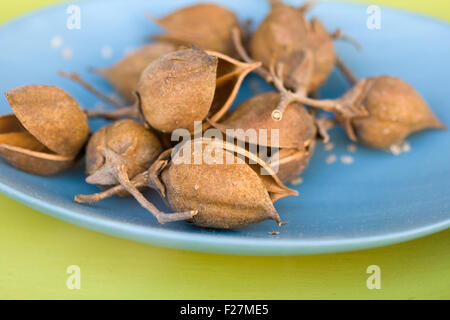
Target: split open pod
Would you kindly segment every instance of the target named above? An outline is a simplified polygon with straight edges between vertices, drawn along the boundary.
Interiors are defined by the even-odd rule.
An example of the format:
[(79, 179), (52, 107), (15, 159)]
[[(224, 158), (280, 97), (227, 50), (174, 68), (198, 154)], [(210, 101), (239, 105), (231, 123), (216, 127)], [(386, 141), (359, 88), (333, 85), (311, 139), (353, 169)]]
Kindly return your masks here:
[(0, 117), (0, 155), (12, 165), (23, 171), (40, 175), (52, 175), (65, 170), (74, 164), (89, 135), (89, 128), (86, 116), (77, 103), (68, 93), (58, 87), (45, 85), (30, 85), (10, 90), (6, 93), (6, 97), (14, 113)]

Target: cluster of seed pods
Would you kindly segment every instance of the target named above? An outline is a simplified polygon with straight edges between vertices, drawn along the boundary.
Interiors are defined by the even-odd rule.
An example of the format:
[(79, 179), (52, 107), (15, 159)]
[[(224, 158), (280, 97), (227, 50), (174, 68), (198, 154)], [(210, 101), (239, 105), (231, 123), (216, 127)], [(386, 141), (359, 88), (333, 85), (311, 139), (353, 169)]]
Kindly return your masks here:
[[(0, 116), (0, 156), (17, 168), (34, 174), (51, 175), (68, 169), (85, 154), (87, 183), (99, 186), (103, 191), (89, 195), (77, 195), (74, 200), (79, 203), (92, 203), (114, 196), (132, 196), (162, 224), (182, 220), (206, 228), (235, 229), (268, 220), (283, 224), (273, 202), (298, 193), (284, 184), (297, 182), (313, 156), (317, 139), (329, 140), (327, 130), (336, 124), (342, 125), (350, 139), (374, 148), (387, 149), (399, 144), (413, 132), (429, 128), (445, 128), (416, 91), (401, 79), (385, 76), (357, 80), (337, 56), (333, 44), (334, 38), (346, 39), (339, 30), (331, 35), (318, 19), (306, 20), (305, 13), (311, 5), (295, 8), (276, 0), (271, 0), (271, 11), (252, 34), (246, 31), (232, 11), (214, 4), (195, 5), (174, 12), (163, 18), (151, 18), (166, 30), (153, 38), (153, 42), (128, 55), (112, 67), (92, 70), (109, 82), (126, 103), (117, 101), (102, 93), (75, 73), (61, 75), (77, 82), (112, 105), (116, 110), (82, 110), (76, 100), (63, 90), (54, 86), (32, 85), (7, 91), (6, 96), (14, 114)], [(335, 65), (341, 68), (353, 87), (339, 99), (325, 100), (311, 97), (329, 77)], [(253, 71), (274, 86), (275, 91), (255, 95), (230, 112), (245, 77)], [(176, 144), (170, 141), (170, 135), (181, 129), (194, 137), (198, 122), (204, 128), (213, 127), (233, 142), (198, 137)], [(158, 192), (172, 212), (162, 212), (141, 193), (143, 188), (151, 188)], [(113, 121), (90, 136), (88, 118), (102, 117)], [(334, 112), (335, 119), (316, 119), (316, 109)], [(253, 147), (271, 149), (266, 160), (253, 151)], [(278, 138), (259, 139), (259, 133), (277, 131)], [(244, 133), (250, 130), (257, 133), (253, 141)]]

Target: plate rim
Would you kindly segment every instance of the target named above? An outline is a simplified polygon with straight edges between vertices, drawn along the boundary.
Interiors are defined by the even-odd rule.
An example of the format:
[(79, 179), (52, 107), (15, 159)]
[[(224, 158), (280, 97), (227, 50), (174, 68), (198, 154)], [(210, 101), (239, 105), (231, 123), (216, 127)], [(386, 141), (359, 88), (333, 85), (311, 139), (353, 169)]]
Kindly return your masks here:
[[(272, 256), (334, 253), (361, 250), (391, 245), (415, 239), (445, 230), (450, 228), (450, 219), (440, 222), (404, 231), (387, 234), (349, 239), (315, 240), (287, 239), (278, 239), (274, 238), (266, 239), (251, 239), (239, 237), (232, 238), (219, 235), (201, 234), (194, 234), (186, 232), (144, 227), (136, 225), (129, 225), (99, 217), (84, 215), (57, 205), (51, 204), (20, 191), (0, 181), (0, 192), (13, 199), (42, 213), (75, 225), (105, 234), (125, 239), (158, 246), (198, 252), (254, 256)], [(29, 18), (68, 5), (64, 2), (50, 5), (24, 14), (0, 24), (0, 29), (11, 27)], [(444, 20), (416, 12), (383, 5), (379, 6), (388, 10), (417, 18), (450, 27), (450, 23)], [(333, 2), (333, 4), (339, 4), (348, 6), (367, 7), (363, 3)], [(77, 3), (105, 2), (108, 0), (82, 0)]]
[(450, 220), (437, 223), (422, 227), (390, 234), (356, 238), (357, 239), (326, 240), (270, 239), (259, 239), (231, 238), (218, 235), (193, 234), (184, 232), (162, 229), (151, 229), (139, 226), (126, 224), (102, 218), (80, 214), (68, 209), (47, 203), (17, 190), (0, 182), (0, 191), (6, 195), (42, 213), (78, 226), (102, 233), (147, 244), (190, 251), (238, 255), (257, 256), (308, 255), (353, 251), (380, 247), (412, 240), (450, 228)]

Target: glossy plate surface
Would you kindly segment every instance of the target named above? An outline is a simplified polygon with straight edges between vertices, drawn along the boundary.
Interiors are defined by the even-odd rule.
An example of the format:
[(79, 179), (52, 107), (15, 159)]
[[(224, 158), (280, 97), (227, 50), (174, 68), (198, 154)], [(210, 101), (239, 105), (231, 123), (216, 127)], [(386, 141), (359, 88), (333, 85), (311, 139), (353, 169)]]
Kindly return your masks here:
[[(296, 187), (301, 197), (290, 197), (276, 203), (281, 218), (289, 223), (280, 229), (271, 221), (236, 231), (221, 231), (200, 229), (182, 222), (161, 226), (131, 199), (111, 199), (91, 206), (75, 204), (72, 200), (75, 194), (96, 192), (97, 188), (84, 182), (83, 162), (67, 173), (55, 177), (45, 178), (29, 175), (0, 162), (0, 190), (7, 195), (47, 214), (84, 227), (116, 236), (157, 245), (190, 250), (221, 253), (259, 255), (309, 254), (353, 250), (381, 246), (416, 238), (450, 227), (450, 131), (429, 131), (413, 135), (408, 140), (411, 150), (398, 156), (357, 146), (353, 153), (348, 150), (349, 142), (341, 129), (332, 131), (333, 150), (328, 150), (320, 143), (310, 166), (303, 176), (304, 183)], [(163, 15), (177, 8), (194, 3), (190, 1), (81, 1), (81, 30), (69, 30), (66, 26), (68, 5), (55, 6), (28, 15), (0, 27), (1, 48), (0, 53), (0, 91), (32, 83), (54, 84), (65, 88), (86, 107), (102, 106), (95, 97), (57, 75), (57, 70), (77, 71), (107, 93), (113, 91), (104, 81), (86, 71), (89, 66), (102, 67), (110, 65), (131, 50), (145, 43), (149, 35), (162, 31), (146, 18), (147, 14)], [(446, 23), (406, 12), (383, 8), (381, 30), (369, 30), (366, 26), (367, 17), (366, 6), (340, 3), (320, 3), (310, 14), (321, 17), (330, 32), (340, 27), (350, 36), (360, 42), (364, 49), (359, 52), (346, 43), (337, 43), (337, 52), (360, 77), (387, 74), (403, 78), (420, 91), (443, 122), (450, 125), (450, 107), (448, 88), (450, 41), (450, 26)], [(236, 11), (242, 20), (251, 18), (256, 26), (268, 11), (268, 4), (259, 0), (235, 1), (216, 1)], [(343, 93), (349, 86), (336, 70), (320, 93), (324, 97), (333, 98)], [(236, 103), (247, 100), (256, 90), (269, 90), (255, 75), (246, 81)], [(0, 100), (0, 113), (11, 112), (6, 100), (3, 96)], [(105, 122), (98, 120), (91, 122), (91, 129), (98, 129)], [(158, 205), (162, 205), (156, 194), (149, 192), (149, 196)], [(280, 235), (270, 236), (270, 231), (280, 231)]]

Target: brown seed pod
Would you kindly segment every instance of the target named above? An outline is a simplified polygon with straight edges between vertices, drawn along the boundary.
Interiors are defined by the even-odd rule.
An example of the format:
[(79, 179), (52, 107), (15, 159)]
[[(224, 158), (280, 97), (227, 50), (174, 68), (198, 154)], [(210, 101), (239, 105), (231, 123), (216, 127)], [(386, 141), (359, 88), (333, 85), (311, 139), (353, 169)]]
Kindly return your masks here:
[[(102, 111), (88, 110), (87, 114), (91, 117), (102, 117), (113, 119), (126, 117), (137, 118), (141, 117), (153, 128), (164, 133), (170, 133), (177, 129), (183, 128), (193, 132), (194, 126), (194, 121), (203, 121), (207, 116), (216, 121), (220, 119), (231, 106), (245, 77), (253, 70), (259, 67), (260, 63), (247, 64), (236, 60), (220, 53), (210, 51), (205, 52), (196, 48), (190, 48), (176, 51), (165, 55), (152, 62), (142, 73), (137, 89), (138, 102), (132, 107), (113, 111)], [(79, 82), (79, 79), (74, 79), (72, 74), (72, 79)]]
[(329, 76), (336, 62), (336, 55), (334, 50), (333, 39), (318, 19), (313, 19), (310, 24), (304, 15), (305, 8), (297, 8), (283, 4), (281, 1), (272, 1), (272, 10), (259, 26), (251, 37), (250, 46), (250, 52), (252, 57), (256, 60), (262, 62), (264, 67), (269, 70), (272, 63), (285, 65), (288, 72), (284, 73), (283, 81), (287, 88), (294, 91), (298, 91), (299, 87), (304, 85), (303, 80), (304, 75), (298, 67), (301, 63), (303, 58), (303, 50), (311, 50), (314, 67), (312, 75), (306, 85), (306, 92), (312, 92), (321, 86)]
[[(158, 190), (169, 206), (175, 211), (195, 210), (196, 214), (189, 220), (198, 226), (214, 228), (230, 229), (248, 226), (268, 219), (272, 219), (282, 224), (272, 202), (290, 195), (296, 195), (297, 193), (283, 185), (278, 178), (264, 162), (244, 149), (222, 142), (216, 142), (212, 140), (200, 139), (189, 142), (177, 150), (169, 162), (171, 150), (164, 152), (149, 170), (137, 176), (132, 182), (135, 187), (147, 186)], [(119, 186), (101, 193), (89, 196), (80, 196), (76, 197), (76, 202), (92, 202), (99, 201), (113, 195), (123, 189)], [(222, 163), (205, 160), (205, 155), (208, 151), (214, 159), (223, 159)], [(251, 160), (255, 163), (251, 165), (244, 162), (238, 162), (237, 155), (244, 156), (246, 160)], [(226, 162), (226, 153), (231, 153), (233, 163)], [(194, 163), (197, 156), (205, 161), (200, 164)], [(178, 160), (186, 155), (188, 156), (188, 162)], [(267, 171), (268, 175), (261, 175), (261, 168)], [(186, 149), (187, 144), (190, 148)]]
[(286, 183), (297, 184), (298, 179), (307, 168), (312, 157), (314, 153), (315, 148), (316, 140), (312, 140), (312, 142), (303, 150), (294, 149), (290, 149), (284, 148), (279, 150), (278, 159), (269, 162), (274, 171), (278, 168), (276, 172), (281, 181)]
[(46, 147), (35, 138), (23, 127), (15, 116), (15, 115), (8, 115), (0, 116), (0, 155), (13, 166), (23, 171), (34, 174), (41, 175), (52, 175), (63, 171), (73, 166), (76, 161), (75, 157), (58, 155), (54, 153)]
[(152, 212), (159, 221), (166, 222), (190, 219), (196, 213), (192, 211), (173, 214), (169, 215), (161, 212), (144, 198), (135, 186), (129, 181), (139, 173), (144, 172), (158, 156), (162, 149), (161, 143), (155, 135), (140, 124), (132, 120), (120, 120), (99, 130), (92, 138), (89, 143), (87, 149), (86, 164), (88, 176), (86, 182), (106, 187), (113, 185), (119, 185), (123, 188), (117, 194), (121, 196), (128, 193), (134, 196), (141, 204), (145, 208)]
[(149, 65), (142, 75), (137, 89), (142, 113), (149, 125), (159, 131), (167, 133), (179, 128), (186, 128), (193, 131), (194, 121), (201, 121), (208, 115), (215, 94), (218, 59), (200, 50), (188, 49), (177, 51), (166, 55)]
[(236, 56), (236, 50), (233, 44), (232, 37), (232, 32), (233, 28), (241, 29), (239, 21), (235, 14), (229, 10), (216, 4), (210, 3), (205, 4), (199, 4), (187, 7), (176, 11), (163, 18), (151, 18), (166, 30), (167, 34), (158, 35), (153, 38), (159, 41), (164, 41), (180, 45), (194, 45), (204, 50), (210, 50), (219, 52), (231, 56)]
[(65, 91), (55, 86), (41, 85), (29, 85), (8, 91), (5, 95), (16, 117), (27, 131), (50, 150), (57, 154), (69, 156), (77, 155), (79, 151), (83, 146), (89, 134), (89, 129), (86, 116), (81, 109), (76, 101)]
[(43, 85), (31, 85), (10, 90), (6, 93), (6, 97), (15, 115), (5, 115), (0, 118), (0, 154), (15, 167), (34, 174), (49, 175), (58, 173), (72, 166), (75, 162), (77, 155), (85, 143), (89, 134), (89, 129), (86, 116), (80, 108), (77, 102), (66, 92), (58, 87)]
[(142, 73), (149, 64), (158, 58), (168, 53), (175, 51), (177, 47), (170, 43), (157, 42), (145, 46), (131, 53), (117, 63), (113, 67), (95, 70), (96, 73), (106, 78), (120, 95), (129, 103), (134, 103), (136, 98), (135, 93), (140, 77)]
[(429, 128), (446, 129), (447, 127), (438, 120), (422, 97), (408, 84), (401, 79), (388, 76), (380, 76), (361, 80), (356, 85), (340, 98), (336, 100), (317, 100), (298, 97), (298, 101), (317, 107), (325, 107), (338, 110), (344, 108), (356, 110), (361, 109), (366, 110), (367, 115), (349, 117), (337, 112), (338, 120), (344, 127), (349, 138), (354, 141), (358, 141), (370, 147), (382, 149), (388, 149), (402, 143), (407, 136), (414, 132)]
[(429, 128), (442, 129), (447, 129), (432, 112), (426, 102), (414, 88), (404, 81), (398, 78), (386, 76), (379, 76), (370, 78), (363, 80), (348, 92), (341, 100), (352, 101), (356, 107), (364, 106), (368, 111), (369, 115), (365, 117), (358, 117), (347, 119), (341, 117), (340, 120), (345, 126), (348, 135), (352, 140), (361, 142), (363, 144), (375, 148), (387, 149), (393, 146), (401, 144), (407, 136), (414, 132)]
[[(309, 23), (304, 14), (312, 4), (308, 3), (301, 8), (297, 8), (283, 4), (280, 0), (271, 0), (272, 10), (253, 34), (250, 43), (251, 58), (247, 53), (240, 39), (239, 30), (233, 30), (233, 39), (236, 47), (242, 59), (247, 62), (255, 60), (263, 62), (263, 67), (255, 70), (268, 82), (273, 84), (282, 94), (277, 110), (273, 115), (275, 120), (280, 120), (283, 112), (288, 105), (295, 101), (297, 97), (305, 97), (309, 94), (314, 93), (329, 77), (335, 64), (341, 69), (346, 77), (352, 82), (355, 78), (351, 72), (336, 55), (333, 42), (334, 38), (346, 39), (339, 30), (334, 34), (329, 34), (318, 19), (314, 19)], [(342, 110), (326, 110), (330, 111), (339, 111), (347, 116), (362, 115), (364, 111), (358, 109), (359, 113), (355, 114), (355, 110), (340, 109)]]
[[(275, 121), (271, 116), (273, 110), (277, 105), (280, 99), (280, 94), (276, 92), (268, 92), (252, 98), (240, 105), (219, 123), (213, 123), (213, 126), (228, 135), (239, 140), (265, 147), (280, 148), (279, 153), (272, 160), (272, 167), (283, 182), (287, 183), (299, 177), (308, 164), (314, 150), (313, 146), (317, 135), (317, 131), (314, 116), (309, 113), (303, 106), (297, 103), (293, 103), (286, 109), (285, 116), (281, 121)], [(251, 141), (246, 133), (251, 132), (247, 130), (255, 130), (256, 135), (254, 137), (258, 141)], [(278, 130), (278, 137), (276, 141), (272, 141), (272, 130)], [(260, 130), (267, 134), (267, 142), (259, 136)]]
[(86, 152), (86, 169), (88, 176), (86, 180), (88, 183), (107, 186), (121, 183), (121, 176), (123, 175), (131, 179), (139, 173), (144, 172), (163, 150), (161, 144), (156, 135), (140, 124), (132, 120), (120, 120), (104, 127), (97, 131), (91, 138), (88, 144)]

